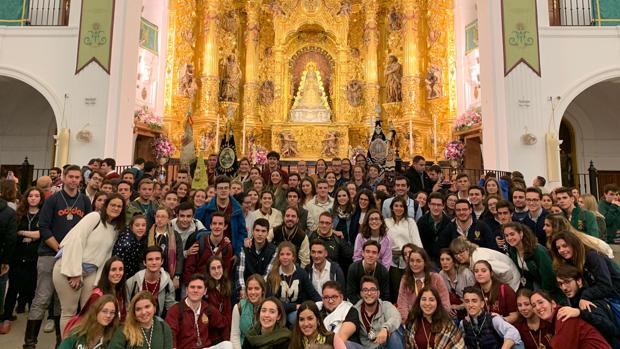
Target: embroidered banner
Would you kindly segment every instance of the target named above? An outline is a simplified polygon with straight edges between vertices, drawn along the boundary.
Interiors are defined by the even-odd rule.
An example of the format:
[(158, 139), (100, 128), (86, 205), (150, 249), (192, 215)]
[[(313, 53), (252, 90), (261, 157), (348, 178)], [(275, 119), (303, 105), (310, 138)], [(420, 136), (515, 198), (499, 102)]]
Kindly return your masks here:
[(75, 74), (77, 74), (92, 62), (97, 63), (106, 73), (110, 74), (110, 68), (114, 14), (115, 0), (83, 0), (82, 4), (78, 48), (76, 70)]
[(29, 0), (1, 0), (0, 11), (0, 25), (5, 26), (22, 26), (26, 25), (28, 20)]
[(502, 0), (503, 43), (504, 47), (504, 67), (506, 76), (517, 66), (521, 63), (523, 63), (530, 67), (537, 75), (541, 75), (539, 48), (539, 41), (537, 15), (537, 7), (536, 0)]

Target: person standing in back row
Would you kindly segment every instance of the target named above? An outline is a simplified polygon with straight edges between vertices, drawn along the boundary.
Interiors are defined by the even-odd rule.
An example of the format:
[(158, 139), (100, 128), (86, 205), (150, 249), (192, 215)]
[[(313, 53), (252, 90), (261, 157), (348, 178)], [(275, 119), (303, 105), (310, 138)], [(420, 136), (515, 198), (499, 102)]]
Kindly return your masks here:
[[(81, 181), (81, 170), (79, 166), (71, 165), (65, 169), (63, 180), (63, 189), (46, 200), (41, 210), (39, 221), (41, 243), (38, 250), (37, 275), (37, 286), (28, 317), (23, 348), (28, 349), (35, 349), (44, 314), (54, 296), (54, 287), (52, 277), (52, 273), (55, 262), (55, 255), (59, 252), (60, 244), (67, 233), (87, 214), (91, 212), (91, 205), (86, 195), (79, 193), (78, 189)], [(56, 337), (58, 344), (61, 340), (59, 318), (56, 318)], [(59, 315), (60, 306), (56, 300), (55, 309), (55, 315)]]

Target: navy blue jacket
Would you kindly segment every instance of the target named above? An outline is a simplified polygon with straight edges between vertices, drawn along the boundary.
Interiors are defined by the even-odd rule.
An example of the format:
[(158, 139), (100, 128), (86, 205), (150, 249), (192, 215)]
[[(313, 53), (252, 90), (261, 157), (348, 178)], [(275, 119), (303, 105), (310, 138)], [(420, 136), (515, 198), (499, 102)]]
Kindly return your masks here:
[[(228, 218), (230, 227), (233, 250), (235, 255), (238, 256), (243, 246), (244, 239), (248, 236), (245, 225), (245, 220), (241, 206), (232, 195), (229, 197), (232, 207), (232, 215)], [(215, 196), (210, 202), (204, 204), (195, 211), (195, 218), (201, 221), (206, 228), (209, 229), (211, 221), (212, 214), (218, 210), (216, 202), (217, 200)]]

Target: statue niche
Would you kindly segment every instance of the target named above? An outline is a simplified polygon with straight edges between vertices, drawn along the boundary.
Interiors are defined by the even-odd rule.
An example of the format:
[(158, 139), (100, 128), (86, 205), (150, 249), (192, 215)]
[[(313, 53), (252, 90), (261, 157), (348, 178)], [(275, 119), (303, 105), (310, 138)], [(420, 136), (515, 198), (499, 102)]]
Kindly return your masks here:
[(298, 90), (290, 114), (290, 120), (294, 122), (329, 122), (331, 118), (331, 112), (321, 75), (314, 62), (309, 62), (306, 67), (302, 75)]

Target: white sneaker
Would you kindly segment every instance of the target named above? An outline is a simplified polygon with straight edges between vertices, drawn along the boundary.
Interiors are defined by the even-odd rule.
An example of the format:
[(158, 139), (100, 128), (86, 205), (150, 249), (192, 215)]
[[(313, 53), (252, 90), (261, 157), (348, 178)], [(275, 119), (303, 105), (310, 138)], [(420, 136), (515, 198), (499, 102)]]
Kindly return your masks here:
[(48, 318), (43, 328), (43, 331), (46, 333), (50, 333), (54, 332), (55, 328), (55, 325), (53, 320)]

